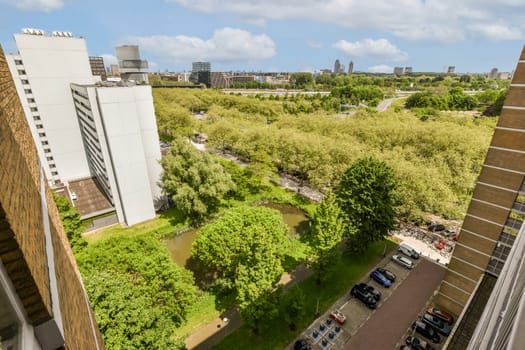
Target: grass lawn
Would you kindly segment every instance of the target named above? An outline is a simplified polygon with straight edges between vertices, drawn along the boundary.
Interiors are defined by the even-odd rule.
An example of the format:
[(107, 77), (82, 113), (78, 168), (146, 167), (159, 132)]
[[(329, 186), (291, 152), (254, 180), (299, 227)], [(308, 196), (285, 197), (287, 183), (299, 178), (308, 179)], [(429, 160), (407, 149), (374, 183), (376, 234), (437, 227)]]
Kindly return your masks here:
[[(384, 248), (384, 242), (375, 242), (366, 252), (359, 256), (345, 254), (334, 266), (333, 270), (326, 276), (320, 286), (316, 285), (315, 275), (298, 284), (306, 295), (306, 306), (305, 315), (297, 323), (297, 331), (290, 331), (285, 321), (280, 318), (268, 321), (266, 327), (262, 329), (258, 335), (254, 335), (247, 326), (243, 326), (228, 336), (213, 349), (247, 349), (254, 350), (283, 349), (314, 320), (314, 316), (316, 309), (317, 298), (319, 298), (319, 309), (322, 314), (338, 299), (349, 291), (352, 285), (357, 282), (381, 260)], [(391, 241), (386, 241), (387, 247), (387, 252), (395, 248), (396, 244)]]

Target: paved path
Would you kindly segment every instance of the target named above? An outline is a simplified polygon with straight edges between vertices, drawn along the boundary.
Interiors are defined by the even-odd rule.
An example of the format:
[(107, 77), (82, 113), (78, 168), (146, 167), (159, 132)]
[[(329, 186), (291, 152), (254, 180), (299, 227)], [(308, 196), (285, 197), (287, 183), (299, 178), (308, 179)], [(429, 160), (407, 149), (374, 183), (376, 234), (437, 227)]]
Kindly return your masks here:
[(442, 266), (423, 258), (416, 267), (385, 303), (377, 310), (350, 341), (345, 344), (345, 349), (368, 349), (373, 350), (394, 349), (396, 345), (407, 332), (413, 322), (436, 290), (444, 276), (446, 269)]

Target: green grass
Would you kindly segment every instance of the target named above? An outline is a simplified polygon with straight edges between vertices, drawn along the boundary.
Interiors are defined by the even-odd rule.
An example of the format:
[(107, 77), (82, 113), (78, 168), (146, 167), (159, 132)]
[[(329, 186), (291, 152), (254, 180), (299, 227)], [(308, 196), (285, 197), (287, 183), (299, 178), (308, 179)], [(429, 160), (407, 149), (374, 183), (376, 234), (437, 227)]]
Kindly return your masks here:
[(188, 219), (176, 208), (170, 208), (165, 212), (158, 214), (156, 218), (130, 227), (123, 227), (119, 225), (115, 225), (95, 232), (94, 233), (83, 236), (87, 242), (91, 244), (101, 240), (117, 237), (127, 237), (145, 234), (158, 234), (159, 236), (163, 236), (186, 227), (188, 224)]
[(181, 328), (177, 328), (173, 336), (176, 339), (184, 339), (190, 335), (200, 327), (205, 325), (212, 321), (219, 316), (221, 312), (216, 309), (215, 296), (207, 292), (200, 291), (201, 294), (195, 301), (188, 311), (187, 321)]
[[(329, 273), (325, 277), (322, 284), (318, 286), (313, 276), (298, 284), (306, 295), (306, 308), (305, 316), (297, 322), (297, 331), (290, 331), (285, 321), (281, 319), (270, 320), (258, 335), (254, 335), (246, 325), (244, 325), (224, 339), (221, 343), (213, 348), (218, 350), (241, 349), (260, 350), (277, 349), (283, 349), (314, 320), (313, 316), (316, 310), (317, 297), (319, 300), (319, 311), (324, 312), (337, 300), (348, 292), (352, 285), (357, 282), (381, 260), (384, 247), (384, 242), (377, 242), (368, 248), (366, 252), (359, 256), (344, 254)], [(386, 240), (387, 252), (391, 250), (397, 245), (393, 242)]]

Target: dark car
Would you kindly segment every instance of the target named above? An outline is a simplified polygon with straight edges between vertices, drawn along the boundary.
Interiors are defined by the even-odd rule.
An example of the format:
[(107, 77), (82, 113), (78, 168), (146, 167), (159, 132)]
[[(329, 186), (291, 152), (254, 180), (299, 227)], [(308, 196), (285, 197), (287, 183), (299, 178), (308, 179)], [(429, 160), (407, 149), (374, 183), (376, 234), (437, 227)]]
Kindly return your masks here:
[(438, 318), (428, 313), (425, 313), (420, 320), (429, 325), (433, 328), (439, 333), (444, 336), (448, 336), (449, 335), (451, 331), (451, 327), (446, 323), (442, 321)]
[(309, 343), (304, 339), (299, 339), (295, 342), (294, 346), (294, 350), (310, 350), (312, 349)]
[(389, 288), (391, 285), (391, 281), (385, 276), (381, 273), (379, 271), (375, 270), (370, 274), (370, 278), (377, 282), (381, 285), (386, 288)]
[[(354, 285), (354, 286), (351, 291), (351, 295), (355, 297), (365, 304), (365, 305), (371, 309), (375, 309), (377, 306), (377, 301), (373, 294), (369, 291), (366, 284), (361, 283), (361, 284)], [(362, 286), (364, 285), (365, 287)]]
[(390, 271), (386, 269), (380, 267), (375, 270), (379, 272), (383, 275), (393, 283), (396, 279), (396, 275)]
[(438, 318), (444, 322), (450, 325), (452, 325), (454, 321), (453, 317), (449, 314), (440, 309), (433, 307), (431, 307), (427, 309), (427, 313), (428, 313)]
[(412, 327), (416, 332), (435, 343), (439, 343), (441, 339), (439, 335), (434, 328), (423, 322), (418, 320), (417, 320), (413, 323)]
[(437, 232), (444, 231), (446, 229), (444, 225), (440, 224), (432, 224), (428, 226), (428, 230), (431, 232)]
[(434, 350), (434, 348), (429, 344), (425, 341), (418, 338), (414, 336), (408, 336), (405, 341), (408, 346), (409, 344), (409, 348), (417, 350)]
[(359, 286), (370, 293), (374, 298), (377, 301), (379, 301), (381, 297), (381, 293), (373, 287), (365, 283), (359, 283), (358, 286)]

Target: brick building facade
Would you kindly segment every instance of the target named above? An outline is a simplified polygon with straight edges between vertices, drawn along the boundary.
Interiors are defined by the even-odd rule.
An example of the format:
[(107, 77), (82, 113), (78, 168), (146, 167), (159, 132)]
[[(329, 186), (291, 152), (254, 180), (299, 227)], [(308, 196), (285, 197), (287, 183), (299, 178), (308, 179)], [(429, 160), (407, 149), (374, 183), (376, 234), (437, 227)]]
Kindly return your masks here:
[[(104, 345), (86, 295), (79, 272), (74, 259), (56, 207), (39, 163), (37, 151), (3, 52), (0, 47), (0, 261), (1, 293), (1, 306), (14, 308), (13, 316), (10, 321), (7, 317), (0, 322), (0, 337), (4, 348), (13, 343), (15, 348), (55, 349), (63, 347), (67, 349), (104, 349)], [(5, 344), (10, 338), (12, 343)]]

